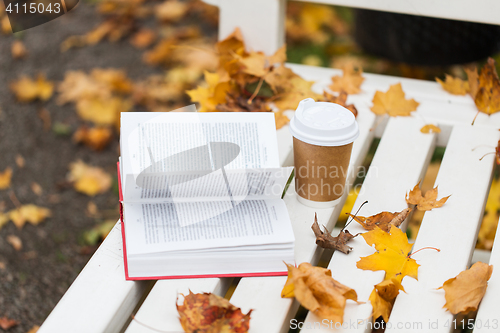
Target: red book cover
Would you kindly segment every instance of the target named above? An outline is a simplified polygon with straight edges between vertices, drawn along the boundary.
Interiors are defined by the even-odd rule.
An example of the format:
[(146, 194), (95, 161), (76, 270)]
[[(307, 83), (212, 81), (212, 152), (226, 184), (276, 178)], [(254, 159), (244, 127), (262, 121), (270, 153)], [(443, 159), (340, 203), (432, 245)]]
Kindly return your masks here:
[(134, 277), (129, 276), (126, 245), (125, 228), (124, 218), (123, 211), (123, 196), (121, 182), (120, 165), (118, 161), (117, 165), (118, 183), (119, 190), (120, 210), (121, 232), (122, 233), (123, 249), (124, 267), (126, 280), (148, 280), (171, 279), (201, 278), (243, 277), (252, 277), (275, 276), (286, 276), (288, 271), (280, 272), (249, 273), (243, 274), (218, 274), (196, 275), (187, 275), (165, 276), (156, 276)]

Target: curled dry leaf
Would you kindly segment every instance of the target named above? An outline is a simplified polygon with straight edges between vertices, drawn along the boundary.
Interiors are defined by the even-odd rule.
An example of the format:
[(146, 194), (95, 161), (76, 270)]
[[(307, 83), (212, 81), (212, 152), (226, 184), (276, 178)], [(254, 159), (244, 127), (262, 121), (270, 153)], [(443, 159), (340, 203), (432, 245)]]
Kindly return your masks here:
[(99, 151), (107, 147), (111, 141), (112, 137), (112, 132), (109, 128), (105, 127), (95, 127), (89, 128), (86, 126), (82, 126), (74, 133), (73, 138), (74, 143), (82, 143), (88, 146), (97, 151)]
[(424, 126), (419, 130), (423, 133), (427, 133), (425, 134), (432, 133), (440, 133), (441, 131), (441, 129), (435, 125), (431, 124), (428, 124)]
[(36, 80), (34, 80), (26, 76), (21, 77), (20, 79), (12, 83), (11, 83), (10, 87), (17, 99), (21, 102), (30, 102), (38, 99), (44, 101), (49, 100), (53, 93), (54, 85), (52, 82), (46, 80), (44, 75), (39, 74)]
[(445, 80), (444, 82), (438, 78), (436, 78), (436, 81), (441, 85), (443, 89), (452, 94), (459, 95), (464, 95), (468, 93), (470, 91), (469, 82), (456, 77), (452, 77), (451, 75), (446, 74), (445, 76)]
[(23, 43), (19, 40), (16, 40), (12, 43), (11, 48), (11, 53), (13, 58), (16, 59), (21, 59), (27, 56), (27, 51)]
[(356, 265), (360, 269), (376, 271), (383, 270), (386, 272), (385, 279), (390, 280), (395, 279), (400, 282), (406, 275), (417, 279), (419, 266), (414, 259), (410, 258), (410, 252), (412, 248), (412, 244), (408, 243), (407, 235), (395, 226), (391, 226), (389, 234), (378, 227), (371, 231), (360, 234), (365, 240), (367, 244), (371, 246), (375, 245), (377, 252), (369, 256), (360, 258)]
[(463, 313), (465, 314), (476, 310), (486, 291), (488, 283), (486, 282), (490, 279), (494, 265), (489, 265), (481, 262), (477, 262), (469, 269), (461, 272), (455, 277), (444, 282), (443, 286), (437, 289), (444, 289), (446, 302), (444, 307), (454, 314)]
[(93, 167), (86, 164), (83, 161), (79, 160), (69, 165), (70, 171), (67, 178), (69, 182), (73, 182), (73, 185), (76, 191), (83, 193), (89, 196), (93, 196), (108, 191), (112, 184), (112, 177), (102, 169), (98, 167)]
[(404, 220), (405, 220), (412, 209), (410, 208), (406, 208), (399, 212), (392, 213), (385, 211), (372, 216), (366, 217), (360, 216), (356, 216), (349, 213), (347, 214), (350, 216), (361, 225), (364, 229), (368, 230), (372, 230), (378, 227), (386, 232), (390, 231), (391, 226), (399, 227)]
[(418, 183), (409, 193), (405, 195), (406, 202), (409, 204), (414, 204), (418, 210), (425, 211), (431, 210), (434, 208), (438, 208), (444, 205), (450, 196), (444, 197), (437, 201), (436, 201), (438, 193), (438, 188), (436, 187), (431, 190), (427, 191), (423, 197)]
[(333, 83), (329, 87), (332, 91), (339, 92), (343, 91), (349, 94), (356, 94), (360, 92), (360, 87), (365, 79), (362, 75), (362, 68), (355, 68), (351, 63), (342, 68), (343, 70), (343, 76), (334, 76), (331, 78)]
[(400, 83), (391, 85), (388, 91), (384, 93), (376, 90), (373, 100), (372, 99), (373, 105), (371, 111), (378, 115), (390, 114), (388, 116), (410, 116), (411, 112), (416, 110), (419, 104), (413, 99), (405, 99), (405, 94)]
[(4, 190), (10, 187), (11, 183), (11, 180), (13, 172), (11, 167), (7, 167), (3, 172), (0, 172), (0, 190)]
[(315, 217), (313, 225), (311, 227), (315, 235), (316, 239), (316, 244), (323, 248), (335, 249), (344, 253), (347, 254), (352, 250), (352, 247), (347, 246), (346, 243), (353, 238), (357, 237), (342, 229), (337, 237), (333, 237), (329, 231), (324, 226), (324, 232), (320, 230), (319, 225), (317, 221), (317, 216), (315, 213)]
[(373, 290), (369, 297), (373, 310), (372, 316), (374, 321), (381, 316), (385, 322), (388, 322), (391, 311), (395, 300), (400, 290), (405, 290), (398, 279), (392, 279), (390, 280), (385, 280), (378, 284), (374, 286)]
[(358, 112), (354, 105), (352, 104), (347, 104), (346, 102), (348, 95), (345, 91), (340, 91), (339, 95), (337, 96), (331, 94), (324, 90), (323, 94), (323, 98), (317, 101), (322, 101), (326, 102), (335, 103), (340, 105), (346, 108), (351, 111), (354, 115), (356, 118), (358, 114)]
[(281, 296), (286, 298), (295, 297), (300, 304), (318, 316), (335, 322), (342, 323), (346, 300), (350, 299), (357, 302), (357, 294), (355, 290), (344, 285), (335, 280), (331, 276), (331, 270), (319, 267), (315, 267), (308, 263), (302, 263), (297, 267), (287, 264), (288, 270), (288, 278), (283, 288)]
[(51, 210), (47, 208), (40, 207), (32, 204), (28, 204), (19, 207), (8, 212), (9, 219), (15, 224), (17, 228), (21, 229), (25, 225), (26, 221), (33, 225), (37, 225), (42, 222), (47, 218), (51, 216)]
[(479, 75), (479, 80), (478, 89), (476, 94), (474, 98), (475, 103), (479, 111), (483, 112), (487, 114), (492, 114), (500, 111), (500, 80), (497, 73), (495, 65), (495, 61), (491, 58), (489, 58), (487, 63), (483, 67)]
[(211, 293), (203, 293), (195, 294), (190, 291), (188, 295), (184, 296), (184, 300), (182, 305), (175, 304), (180, 317), (180, 322), (183, 328), (186, 333), (217, 333), (221, 332), (234, 333), (244, 333), (249, 330), (251, 309), (247, 314), (243, 314), (240, 308), (233, 305), (227, 300), (221, 297)]

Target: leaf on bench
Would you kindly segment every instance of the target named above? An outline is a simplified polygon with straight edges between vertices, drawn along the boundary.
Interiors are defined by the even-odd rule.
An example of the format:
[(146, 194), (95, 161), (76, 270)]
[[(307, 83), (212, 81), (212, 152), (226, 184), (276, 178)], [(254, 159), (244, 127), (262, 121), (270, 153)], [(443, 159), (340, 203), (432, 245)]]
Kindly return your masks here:
[(471, 91), (470, 90), (469, 82), (453, 76), (446, 74), (445, 76), (445, 80), (444, 82), (438, 78), (436, 78), (436, 81), (441, 85), (443, 89), (452, 94), (459, 95), (464, 95)]
[(398, 84), (391, 85), (387, 92), (384, 93), (379, 91), (376, 91), (372, 101), (374, 106), (371, 109), (371, 111), (378, 115), (382, 115), (387, 114), (392, 117), (399, 116), (410, 116), (411, 112), (416, 110), (419, 105), (420, 104), (413, 99), (405, 99), (405, 94), (402, 88), (401, 83), (396, 83)]
[(352, 64), (348, 64), (342, 68), (343, 72), (343, 76), (334, 76), (331, 78), (333, 83), (329, 87), (332, 91), (339, 92), (344, 91), (348, 94), (356, 94), (361, 91), (360, 87), (365, 79), (362, 75), (363, 72), (361, 68), (355, 68)]
[(378, 227), (385, 231), (389, 233), (391, 225), (393, 225), (398, 228), (404, 220), (405, 220), (412, 209), (411, 208), (407, 208), (399, 212), (392, 213), (385, 211), (375, 215), (367, 217), (360, 216), (356, 216), (349, 213), (347, 214), (350, 216), (362, 226), (367, 230), (372, 230)]
[(444, 197), (437, 201), (438, 190), (437, 186), (431, 190), (427, 191), (423, 197), (418, 183), (405, 197), (407, 203), (416, 205), (416, 208), (421, 211), (426, 211), (443, 206), (450, 196)]

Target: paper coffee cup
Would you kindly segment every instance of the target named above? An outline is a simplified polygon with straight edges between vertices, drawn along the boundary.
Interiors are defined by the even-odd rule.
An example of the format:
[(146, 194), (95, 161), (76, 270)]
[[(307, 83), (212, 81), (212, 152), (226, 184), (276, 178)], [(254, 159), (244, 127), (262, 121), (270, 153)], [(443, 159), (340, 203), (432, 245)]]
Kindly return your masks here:
[(290, 131), (293, 136), (293, 144), (295, 175), (295, 187), (298, 200), (305, 205), (317, 208), (325, 208), (335, 206), (339, 201), (345, 190), (346, 180), (353, 142), (359, 135), (359, 128), (354, 116), (351, 111), (337, 104), (325, 102), (317, 102), (309, 98), (301, 101), (290, 124)]

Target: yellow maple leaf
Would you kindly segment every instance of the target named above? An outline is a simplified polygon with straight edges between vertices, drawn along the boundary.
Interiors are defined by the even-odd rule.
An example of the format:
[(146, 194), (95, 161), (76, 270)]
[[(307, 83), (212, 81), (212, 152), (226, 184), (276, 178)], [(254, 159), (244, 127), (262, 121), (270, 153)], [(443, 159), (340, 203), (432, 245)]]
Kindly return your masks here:
[(500, 204), (500, 181), (497, 179), (493, 179), (489, 194), (485, 208), (485, 212), (478, 235), (478, 242), (476, 248), (491, 250), (492, 248), (499, 220)]
[(431, 133), (440, 133), (441, 131), (441, 129), (435, 125), (431, 124), (428, 124), (424, 126), (419, 130), (423, 133), (427, 133), (426, 134), (433, 132)]
[(357, 302), (357, 295), (355, 290), (344, 285), (335, 280), (331, 276), (331, 270), (319, 267), (315, 267), (308, 263), (302, 263), (297, 267), (287, 264), (288, 270), (288, 278), (282, 291), (282, 297), (295, 297), (300, 303), (300, 304), (320, 317), (342, 323), (344, 310), (347, 298)]
[(357, 69), (351, 64), (343, 67), (343, 76), (334, 76), (331, 78), (333, 83), (329, 87), (332, 91), (339, 92), (343, 91), (349, 94), (356, 94), (360, 92), (360, 87), (362, 83), (365, 79), (362, 75), (362, 68)]
[(73, 138), (74, 143), (82, 143), (92, 148), (97, 151), (104, 149), (110, 142), (112, 138), (112, 132), (109, 128), (105, 127), (95, 127), (89, 128), (86, 126), (82, 126), (74, 133)]
[(78, 161), (71, 163), (69, 167), (70, 171), (67, 178), (69, 182), (73, 182), (73, 185), (76, 191), (83, 193), (89, 196), (93, 196), (108, 191), (112, 184), (112, 177), (102, 169), (98, 167), (89, 166), (79, 159)]
[(132, 106), (129, 101), (118, 97), (113, 97), (105, 99), (98, 97), (92, 98), (80, 99), (76, 104), (77, 113), (82, 120), (90, 121), (97, 125), (107, 126), (119, 124), (120, 112), (128, 112)]
[(276, 129), (279, 129), (288, 124), (290, 120), (283, 112), (284, 111), (276, 111), (278, 112), (274, 112), (275, 119)]
[(369, 256), (360, 258), (356, 266), (361, 269), (374, 271), (383, 270), (386, 272), (385, 279), (390, 280), (395, 279), (400, 282), (406, 275), (417, 279), (419, 266), (414, 259), (409, 257), (412, 246), (408, 241), (406, 234), (402, 232), (399, 228), (391, 225), (390, 234), (377, 227), (371, 231), (360, 234), (370, 246), (374, 245), (377, 252)]
[(487, 114), (492, 114), (500, 111), (500, 80), (496, 71), (495, 62), (492, 58), (489, 58), (487, 64), (484, 65), (479, 75), (479, 83), (477, 93), (474, 98), (475, 103), (479, 111), (483, 112)]
[(372, 101), (374, 106), (371, 109), (375, 114), (380, 115), (389, 114), (389, 116), (410, 116), (411, 112), (416, 110), (419, 104), (419, 103), (412, 99), (409, 100), (405, 99), (405, 94), (400, 83), (391, 85), (388, 91), (384, 93), (377, 90)]
[(443, 89), (452, 94), (459, 95), (464, 95), (470, 91), (469, 82), (456, 77), (452, 77), (451, 75), (446, 74), (445, 76), (445, 80), (444, 82), (438, 78), (436, 78), (436, 81), (441, 85)]
[(446, 302), (444, 308), (448, 309), (453, 314), (461, 313), (465, 314), (476, 310), (484, 295), (488, 284), (487, 282), (490, 278), (493, 270), (493, 265), (489, 265), (481, 262), (477, 262), (469, 269), (461, 272), (455, 277), (444, 282), (443, 286), (437, 289), (444, 289)]
[(375, 286), (372, 292), (369, 297), (369, 301), (370, 301), (373, 308), (372, 316), (374, 321), (381, 316), (387, 323), (395, 300), (400, 290), (404, 290), (399, 280), (392, 278), (394, 279), (389, 280), (385, 280)]
[(10, 187), (11, 182), (12, 174), (13, 173), (12, 168), (8, 167), (2, 172), (0, 172), (0, 190), (4, 190)]
[(418, 210), (425, 211), (431, 210), (434, 208), (438, 208), (444, 205), (450, 196), (444, 197), (437, 201), (436, 201), (438, 193), (438, 188), (436, 187), (431, 190), (427, 191), (423, 197), (419, 184), (416, 184), (414, 188), (407, 194), (405, 196), (406, 202), (409, 204), (414, 204)]
[(43, 101), (47, 100), (51, 97), (53, 93), (54, 85), (52, 82), (46, 80), (44, 75), (39, 74), (36, 80), (34, 80), (26, 76), (21, 77), (20, 79), (12, 83), (10, 87), (20, 102), (30, 102), (39, 99)]
[(46, 218), (51, 216), (51, 212), (50, 209), (45, 208), (37, 206), (32, 204), (27, 204), (29, 205), (24, 205), (12, 210), (7, 213), (10, 219), (19, 229), (23, 227), (27, 221), (35, 226), (40, 223), (46, 219)]
[(205, 70), (204, 76), (207, 83), (208, 87), (197, 87), (196, 89), (185, 91), (190, 96), (192, 101), (200, 104), (199, 112), (207, 112), (216, 111), (216, 106), (226, 102), (226, 95), (233, 90), (233, 86), (229, 80), (225, 78), (223, 79), (219, 73), (211, 73)]

